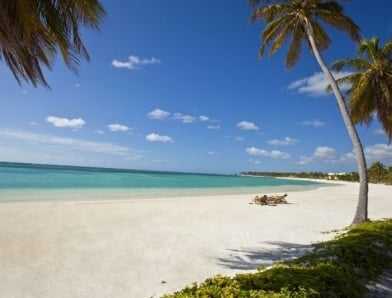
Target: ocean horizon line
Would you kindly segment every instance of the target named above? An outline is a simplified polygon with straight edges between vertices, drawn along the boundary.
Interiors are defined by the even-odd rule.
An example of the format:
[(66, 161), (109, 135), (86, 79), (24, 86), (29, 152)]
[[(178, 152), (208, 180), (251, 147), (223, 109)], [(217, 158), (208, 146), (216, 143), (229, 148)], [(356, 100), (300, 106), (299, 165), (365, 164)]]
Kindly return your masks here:
[(225, 176), (242, 176), (241, 172), (229, 174), (227, 173), (220, 173), (204, 172), (190, 171), (168, 170), (146, 169), (127, 168), (99, 166), (74, 165), (68, 164), (42, 163), (24, 162), (0, 161), (0, 167), (12, 166), (13, 167), (31, 167), (45, 169), (64, 169), (86, 171), (91, 171), (95, 170), (108, 173), (112, 172), (117, 173), (122, 173), (120, 172), (128, 173), (139, 172), (165, 174), (165, 173), (172, 174), (197, 175)]

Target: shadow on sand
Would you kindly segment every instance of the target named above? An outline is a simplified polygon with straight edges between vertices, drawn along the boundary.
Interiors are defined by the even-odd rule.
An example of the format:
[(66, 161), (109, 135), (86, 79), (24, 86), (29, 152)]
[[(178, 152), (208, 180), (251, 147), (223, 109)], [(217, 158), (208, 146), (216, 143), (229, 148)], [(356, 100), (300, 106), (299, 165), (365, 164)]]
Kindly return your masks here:
[(228, 255), (217, 258), (217, 263), (222, 266), (235, 270), (252, 270), (256, 269), (260, 266), (269, 266), (278, 261), (294, 259), (305, 254), (313, 250), (313, 246), (311, 245), (300, 244), (277, 241), (272, 241), (268, 242), (263, 242), (263, 247), (246, 248), (238, 249), (227, 249)]

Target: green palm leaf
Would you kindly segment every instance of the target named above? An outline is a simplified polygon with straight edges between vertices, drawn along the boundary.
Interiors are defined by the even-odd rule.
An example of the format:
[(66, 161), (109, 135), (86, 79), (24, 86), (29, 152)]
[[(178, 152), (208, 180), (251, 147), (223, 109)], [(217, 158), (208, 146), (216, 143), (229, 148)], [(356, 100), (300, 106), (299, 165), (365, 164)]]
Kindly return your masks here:
[(270, 46), (269, 55), (272, 55), (285, 44), (285, 40), (295, 35), (295, 41), (292, 37), (289, 47), (288, 53), (286, 59), (286, 66), (289, 68), (295, 65), (299, 58), (300, 48), (303, 41), (311, 48), (308, 39), (306, 32), (307, 21), (309, 22), (314, 34), (314, 39), (319, 50), (326, 50), (330, 45), (330, 38), (319, 22), (320, 20), (341, 31), (348, 33), (353, 40), (359, 41), (359, 27), (348, 17), (344, 15), (342, 7), (335, 1), (309, 0), (275, 1), (263, 1), (270, 4), (258, 7), (262, 0), (250, 0), (249, 3), (254, 9), (250, 18), (251, 23), (263, 21), (267, 24), (261, 34), (262, 41), (260, 46), (259, 57), (263, 56), (267, 47)]
[(379, 39), (375, 37), (368, 40), (363, 40), (358, 47), (358, 57), (350, 59), (343, 59), (333, 63), (332, 68), (339, 71), (345, 68), (353, 69), (356, 73), (356, 76), (347, 76), (345, 80), (350, 81), (352, 85), (350, 92), (351, 96), (349, 100), (352, 118), (355, 123), (363, 123), (368, 125), (376, 116), (380, 122), (390, 141), (392, 137), (392, 45), (392, 40), (387, 42), (384, 46), (379, 47)]
[(24, 80), (36, 86), (40, 84), (49, 87), (43, 75), (42, 66), (51, 69), (58, 51), (60, 52), (67, 67), (76, 73), (81, 59), (89, 61), (90, 57), (80, 35), (80, 26), (88, 27), (97, 30), (105, 14), (103, 6), (96, 0), (1, 0), (0, 5), (0, 59), (4, 61), (10, 69), (19, 83)]

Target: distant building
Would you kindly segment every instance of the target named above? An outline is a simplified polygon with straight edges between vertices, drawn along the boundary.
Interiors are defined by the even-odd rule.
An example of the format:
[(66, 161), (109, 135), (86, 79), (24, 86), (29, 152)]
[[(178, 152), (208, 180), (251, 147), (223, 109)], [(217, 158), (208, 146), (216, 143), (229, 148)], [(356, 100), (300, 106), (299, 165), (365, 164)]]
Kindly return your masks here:
[(326, 179), (331, 180), (339, 180), (339, 176), (344, 176), (348, 174), (346, 173), (328, 173), (328, 178)]

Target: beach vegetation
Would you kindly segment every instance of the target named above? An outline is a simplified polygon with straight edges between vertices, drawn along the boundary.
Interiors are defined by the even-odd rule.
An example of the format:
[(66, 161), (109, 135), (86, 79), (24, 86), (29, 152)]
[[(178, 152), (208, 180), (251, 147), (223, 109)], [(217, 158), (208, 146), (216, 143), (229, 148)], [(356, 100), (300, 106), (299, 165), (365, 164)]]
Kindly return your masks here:
[(369, 125), (375, 117), (381, 124), (384, 131), (387, 135), (390, 143), (392, 138), (392, 40), (390, 40), (380, 47), (379, 38), (374, 37), (367, 40), (365, 39), (360, 42), (357, 52), (358, 56), (354, 58), (343, 59), (335, 62), (331, 66), (333, 70), (340, 71), (345, 68), (353, 72), (337, 80), (338, 85), (349, 86), (345, 96), (349, 104), (351, 116), (355, 124), (359, 123)]
[(342, 32), (347, 33), (350, 38), (356, 42), (360, 42), (360, 28), (347, 16), (344, 13), (343, 7), (337, 1), (315, 0), (293, 0), (289, 1), (279, 0), (266, 1), (258, 0), (250, 0), (249, 3), (254, 8), (249, 22), (253, 23), (263, 21), (265, 26), (261, 34), (262, 41), (259, 54), (261, 58), (269, 45), (269, 55), (272, 55), (288, 41), (288, 48), (285, 63), (286, 67), (290, 68), (294, 67), (300, 58), (301, 48), (303, 44), (307, 45), (315, 57), (320, 67), (328, 80), (335, 97), (349, 136), (353, 145), (358, 167), (360, 184), (358, 201), (353, 223), (356, 224), (367, 220), (368, 216), (367, 212), (368, 208), (368, 180), (366, 166), (366, 161), (362, 144), (350, 114), (349, 109), (341, 91), (332, 73), (321, 54), (321, 51), (328, 49), (331, 43), (331, 39), (321, 24), (327, 24)]
[[(319, 179), (340, 181), (355, 182), (359, 182), (359, 176), (357, 172), (339, 173), (315, 172), (268, 172), (250, 171), (241, 173), (241, 174), (255, 176), (272, 177), (289, 178), (312, 179)], [(388, 166), (384, 165), (381, 161), (376, 161), (367, 169), (369, 182), (372, 183), (385, 184), (392, 185), (392, 165)]]
[(241, 174), (253, 176), (276, 177), (290, 178), (311, 179), (337, 180), (341, 181), (359, 182), (359, 176), (357, 172), (339, 173), (335, 173), (313, 172), (261, 172), (251, 171), (249, 172), (244, 172)]
[(80, 30), (85, 27), (97, 30), (106, 13), (100, 2), (96, 0), (64, 0), (60, 1), (52, 0), (33, 0), (29, 1), (19, 0), (1, 0), (0, 5), (1, 16), (0, 21), (0, 60), (3, 60), (19, 83), (23, 80), (35, 86), (40, 85), (49, 87), (43, 73), (43, 67), (51, 69), (54, 65), (57, 52), (60, 52), (67, 67), (76, 73), (81, 59), (89, 61), (90, 57), (81, 37)]
[(380, 183), (384, 181), (387, 177), (388, 171), (386, 167), (380, 162), (376, 162), (372, 164), (368, 170), (368, 173), (370, 182), (376, 183)]
[(387, 182), (385, 183), (392, 185), (392, 166), (388, 167), (388, 170), (386, 180)]
[(238, 274), (233, 277), (228, 277), (219, 275), (208, 279), (201, 283), (194, 283), (175, 293), (163, 296), (164, 298), (203, 297), (296, 297), (363, 297), (384, 271), (390, 269), (392, 265), (392, 219), (387, 219), (376, 221), (367, 221), (341, 230), (333, 240), (315, 244), (313, 251), (296, 259), (279, 262), (269, 268), (260, 268), (257, 273)]
[(376, 162), (372, 164), (368, 170), (368, 173), (370, 182), (375, 183), (381, 183), (385, 184), (392, 185), (392, 166), (386, 166), (382, 163), (380, 162)]

